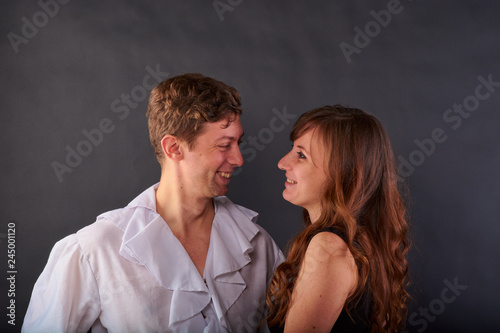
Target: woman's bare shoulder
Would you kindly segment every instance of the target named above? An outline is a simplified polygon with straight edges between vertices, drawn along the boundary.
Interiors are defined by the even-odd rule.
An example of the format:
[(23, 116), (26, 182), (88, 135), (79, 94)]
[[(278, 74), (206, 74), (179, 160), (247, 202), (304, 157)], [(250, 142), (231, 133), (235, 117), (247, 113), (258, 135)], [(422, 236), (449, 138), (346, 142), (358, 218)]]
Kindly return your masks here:
[(319, 259), (323, 258), (326, 259), (331, 259), (331, 257), (352, 257), (352, 256), (346, 243), (341, 237), (334, 233), (324, 231), (326, 232), (321, 232), (315, 235), (311, 240), (306, 251), (306, 257), (316, 257)]

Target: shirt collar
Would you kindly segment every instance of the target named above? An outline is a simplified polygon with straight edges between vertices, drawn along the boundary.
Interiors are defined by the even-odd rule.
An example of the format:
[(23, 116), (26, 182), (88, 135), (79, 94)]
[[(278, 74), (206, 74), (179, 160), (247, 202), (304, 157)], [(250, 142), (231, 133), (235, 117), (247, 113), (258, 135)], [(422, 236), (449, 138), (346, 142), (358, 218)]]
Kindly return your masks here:
[(208, 265), (204, 273), (212, 278), (207, 278), (207, 283), (210, 289), (215, 291), (212, 296), (214, 303), (215, 311), (221, 324), (230, 331), (232, 330), (225, 316), (228, 310), (240, 297), (243, 292), (247, 287), (246, 282), (240, 272), (240, 270), (251, 262), (250, 254), (254, 249), (251, 242), (259, 230), (253, 221), (257, 218), (257, 213), (233, 204), (227, 197), (219, 197), (214, 199), (216, 209), (216, 213), (212, 227), (211, 240), (211, 259), (207, 260)]
[[(170, 319), (171, 324), (187, 319), (201, 312), (210, 302), (209, 290), (186, 251), (156, 210), (156, 200), (155, 193), (159, 184), (155, 184), (137, 197), (125, 209), (120, 211), (120, 218), (107, 217), (124, 232), (119, 254), (130, 261), (144, 266), (158, 283), (163, 287), (173, 291)], [(215, 197), (214, 201), (215, 211), (210, 243), (212, 259), (204, 269), (210, 288), (215, 288), (213, 297), (216, 312), (222, 323), (226, 326), (225, 313), (236, 301), (247, 286), (239, 270), (252, 261), (249, 254), (254, 250), (251, 241), (259, 231), (255, 223), (258, 213), (234, 204), (226, 197)], [(175, 270), (169, 265), (160, 265), (159, 263), (175, 263)]]

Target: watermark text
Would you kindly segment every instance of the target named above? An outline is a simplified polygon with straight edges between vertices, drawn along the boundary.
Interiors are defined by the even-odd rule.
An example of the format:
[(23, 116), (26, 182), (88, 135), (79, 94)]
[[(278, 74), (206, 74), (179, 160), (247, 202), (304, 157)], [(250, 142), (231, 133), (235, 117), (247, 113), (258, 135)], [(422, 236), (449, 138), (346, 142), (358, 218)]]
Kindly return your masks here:
[[(456, 130), (460, 128), (464, 120), (469, 118), (471, 114), (479, 109), (481, 101), (487, 100), (500, 86), (500, 81), (494, 81), (491, 73), (485, 77), (480, 74), (477, 78), (479, 83), (470, 95), (466, 96), (460, 104), (456, 103), (451, 107), (444, 111), (442, 118), (445, 123), (450, 125), (452, 130)], [(436, 150), (437, 145), (445, 142), (449, 138), (444, 129), (440, 127), (436, 127), (430, 133), (428, 138), (414, 140), (416, 148), (405, 157), (401, 155), (398, 156), (398, 166), (399, 180), (411, 176), (417, 167), (423, 164), (427, 158), (431, 156)]]
[(7, 314), (7, 318), (8, 324), (15, 326), (16, 324), (16, 278), (17, 274), (16, 261), (16, 221), (11, 221), (6, 225), (8, 226), (7, 233), (7, 276), (8, 286), (7, 295), (8, 299)]
[[(83, 138), (74, 145), (66, 145), (65, 150), (66, 155), (62, 162), (55, 160), (51, 162), (51, 166), (59, 182), (63, 182), (65, 174), (70, 173), (82, 163), (84, 157), (89, 156), (103, 141), (106, 135), (112, 133), (116, 127), (112, 119), (105, 117), (98, 122), (96, 127), (89, 130), (85, 129), (81, 131)], [(129, 115), (131, 109), (135, 109), (138, 105), (148, 97), (150, 91), (157, 84), (164, 80), (170, 73), (160, 71), (159, 63), (154, 70), (149, 66), (145, 67), (147, 74), (143, 78), (141, 85), (134, 86), (129, 93), (123, 93), (117, 98), (111, 102), (110, 108), (112, 113), (117, 114), (119, 120), (124, 121)]]
[(33, 14), (31, 20), (24, 15), (21, 19), (22, 25), (20, 33), (8, 32), (7, 37), (16, 55), (19, 51), (19, 46), (22, 44), (28, 44), (28, 42), (38, 34), (39, 30), (47, 25), (50, 19), (55, 17), (60, 12), (60, 5), (65, 5), (71, 0), (39, 0), (37, 3), (41, 9)]

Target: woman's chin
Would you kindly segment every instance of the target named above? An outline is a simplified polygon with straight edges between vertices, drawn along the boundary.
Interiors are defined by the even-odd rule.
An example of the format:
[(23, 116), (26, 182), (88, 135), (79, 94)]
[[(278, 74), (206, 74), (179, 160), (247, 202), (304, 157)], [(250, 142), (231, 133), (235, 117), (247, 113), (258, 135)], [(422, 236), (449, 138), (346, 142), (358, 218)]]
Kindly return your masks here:
[(297, 206), (302, 207), (295, 201), (297, 200), (295, 200), (288, 195), (287, 196), (286, 190), (284, 190), (282, 195), (284, 200), (285, 200), (294, 205)]

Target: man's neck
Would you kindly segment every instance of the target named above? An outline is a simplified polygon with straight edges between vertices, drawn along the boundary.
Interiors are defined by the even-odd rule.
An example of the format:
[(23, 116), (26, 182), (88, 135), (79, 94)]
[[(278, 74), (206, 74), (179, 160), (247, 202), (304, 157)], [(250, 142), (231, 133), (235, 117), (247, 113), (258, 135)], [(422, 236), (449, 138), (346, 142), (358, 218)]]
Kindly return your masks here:
[(167, 224), (170, 228), (172, 232), (182, 245), (191, 259), (201, 276), (203, 277), (210, 241), (212, 225), (215, 213), (212, 198), (205, 198), (195, 195), (191, 190), (188, 194), (189, 187), (179, 183), (169, 177), (162, 177), (159, 186), (156, 192), (156, 210)]
[(180, 184), (174, 179), (162, 176), (159, 186), (156, 192), (156, 210), (177, 236), (185, 235), (186, 236), (194, 232), (210, 232), (214, 214), (214, 208), (212, 198), (201, 197), (194, 194), (184, 184)]

